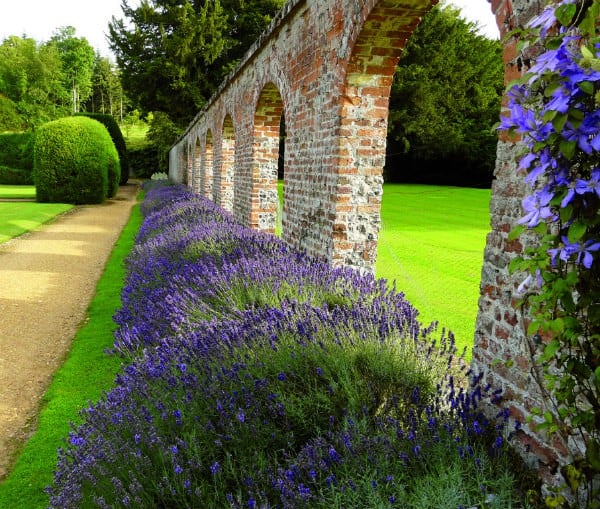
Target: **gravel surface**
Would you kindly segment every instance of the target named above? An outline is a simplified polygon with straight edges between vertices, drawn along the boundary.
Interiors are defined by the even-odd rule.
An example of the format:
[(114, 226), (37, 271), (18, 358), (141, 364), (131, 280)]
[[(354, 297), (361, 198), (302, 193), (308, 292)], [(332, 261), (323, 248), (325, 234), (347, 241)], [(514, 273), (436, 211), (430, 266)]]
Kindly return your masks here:
[(139, 186), (136, 182), (120, 187), (117, 197), (99, 205), (77, 207), (37, 230), (0, 245), (0, 480), (7, 475), (8, 469), (19, 449), (36, 428), (36, 419), (41, 399), (50, 382), (52, 375), (65, 359), (78, 328), (85, 320), (86, 312), (109, 255), (130, 215)]

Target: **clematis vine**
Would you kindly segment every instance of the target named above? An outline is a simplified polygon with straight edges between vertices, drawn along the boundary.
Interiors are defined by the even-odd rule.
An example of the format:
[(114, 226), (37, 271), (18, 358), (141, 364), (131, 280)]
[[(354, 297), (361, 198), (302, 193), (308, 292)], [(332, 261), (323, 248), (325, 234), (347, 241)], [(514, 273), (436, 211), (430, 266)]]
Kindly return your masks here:
[[(543, 393), (543, 408), (538, 410), (545, 420), (539, 427), (551, 433), (560, 433), (571, 455), (570, 474), (563, 479), (576, 505), (564, 506), (567, 500), (558, 495), (547, 505), (554, 507), (600, 507), (600, 434), (597, 417), (600, 413), (600, 259), (600, 39), (597, 34), (600, 11), (600, 0), (562, 0), (551, 2), (519, 35), (521, 42), (538, 52), (534, 65), (507, 92), (507, 112), (499, 127), (520, 135), (525, 148), (517, 169), (531, 190), (522, 202), (524, 214), (508, 239), (513, 240), (525, 233), (537, 236), (537, 242), (511, 261), (510, 268), (525, 274), (516, 292), (523, 315), (530, 353), (542, 349), (539, 357), (531, 356), (532, 367), (541, 364), (545, 377), (535, 377)], [(550, 338), (540, 348), (532, 338)], [(574, 474), (580, 480), (572, 482)]]
[[(584, 34), (578, 26), (564, 23), (569, 12), (572, 20), (581, 15), (579, 4), (573, 0), (564, 0), (553, 4), (530, 22), (529, 27), (538, 30), (538, 39), (543, 43), (551, 39), (551, 48), (541, 53), (521, 82), (512, 86), (507, 93), (509, 114), (502, 118), (500, 128), (520, 134), (527, 149), (518, 166), (519, 170), (525, 172), (524, 181), (532, 187), (532, 193), (523, 199), (524, 216), (517, 223), (531, 229), (544, 222), (550, 224), (560, 222), (560, 231), (555, 237), (554, 245), (547, 247), (547, 254), (553, 253), (572, 225), (576, 225), (578, 234), (582, 232), (581, 214), (582, 206), (593, 202), (600, 194), (600, 113), (598, 105), (600, 86), (600, 52), (597, 44)], [(597, 257), (586, 250), (587, 255), (582, 255), (581, 251), (563, 248), (561, 261), (577, 263), (585, 259), (585, 268), (591, 268)], [(589, 228), (576, 241), (582, 240), (581, 246), (593, 246), (599, 233), (597, 225), (589, 222)], [(566, 253), (571, 253), (571, 257), (565, 259)]]

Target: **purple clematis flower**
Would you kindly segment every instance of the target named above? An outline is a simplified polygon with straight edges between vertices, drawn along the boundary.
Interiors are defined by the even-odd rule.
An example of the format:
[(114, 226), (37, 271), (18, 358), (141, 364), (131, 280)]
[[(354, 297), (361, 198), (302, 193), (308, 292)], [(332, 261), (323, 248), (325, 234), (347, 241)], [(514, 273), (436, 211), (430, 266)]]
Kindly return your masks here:
[(562, 239), (563, 247), (551, 249), (547, 252), (551, 255), (553, 265), (556, 265), (556, 257), (567, 263), (572, 256), (576, 255), (576, 262), (583, 265), (585, 268), (590, 269), (593, 263), (593, 252), (600, 250), (600, 242), (596, 240), (591, 239), (582, 244), (580, 242), (572, 243), (569, 242), (567, 237), (563, 235)]
[(527, 196), (522, 202), (526, 215), (518, 221), (518, 224), (526, 224), (528, 228), (533, 228), (539, 224), (541, 220), (549, 219), (556, 220), (556, 215), (552, 210), (550, 206), (550, 202), (555, 195), (547, 189), (543, 189), (534, 192), (534, 194)]

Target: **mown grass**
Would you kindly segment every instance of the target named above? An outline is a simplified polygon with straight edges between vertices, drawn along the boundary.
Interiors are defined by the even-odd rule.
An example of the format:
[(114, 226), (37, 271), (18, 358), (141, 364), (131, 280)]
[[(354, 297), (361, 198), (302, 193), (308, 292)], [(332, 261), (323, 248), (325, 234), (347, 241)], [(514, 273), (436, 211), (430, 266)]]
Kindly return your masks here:
[(36, 193), (35, 186), (23, 185), (0, 185), (0, 199), (35, 199)]
[(455, 334), (459, 348), (466, 346), (470, 350), (473, 344), (481, 272), (486, 236), (490, 229), (489, 203), (491, 196), (490, 190), (437, 186), (394, 184), (385, 184), (381, 215), (382, 225), (379, 239), (376, 275), (396, 282), (396, 286), (419, 311), (424, 322), (439, 321), (440, 325)]
[(0, 243), (5, 242), (10, 239), (37, 228), (41, 225), (51, 220), (58, 215), (72, 209), (74, 205), (64, 204), (43, 203), (27, 202), (0, 202)]
[(57, 448), (61, 446), (68, 433), (70, 421), (79, 422), (78, 411), (86, 406), (88, 402), (97, 400), (103, 391), (111, 387), (121, 363), (120, 358), (107, 356), (104, 350), (113, 346), (112, 332), (116, 328), (111, 316), (121, 304), (120, 297), (125, 275), (123, 260), (132, 249), (134, 238), (142, 222), (141, 212), (136, 205), (108, 261), (97, 287), (95, 296), (89, 307), (85, 324), (75, 337), (68, 357), (63, 366), (57, 371), (49, 388), (43, 399), (36, 432), (25, 446), (10, 475), (0, 487), (0, 508), (23, 509), (47, 508), (48, 498), (43, 489), (52, 481), (57, 459)]
[(127, 149), (132, 150), (142, 148), (147, 144), (146, 137), (145, 139), (148, 129), (148, 125), (145, 123), (140, 123), (138, 124), (129, 125), (123, 124), (120, 126), (121, 130), (126, 142)]

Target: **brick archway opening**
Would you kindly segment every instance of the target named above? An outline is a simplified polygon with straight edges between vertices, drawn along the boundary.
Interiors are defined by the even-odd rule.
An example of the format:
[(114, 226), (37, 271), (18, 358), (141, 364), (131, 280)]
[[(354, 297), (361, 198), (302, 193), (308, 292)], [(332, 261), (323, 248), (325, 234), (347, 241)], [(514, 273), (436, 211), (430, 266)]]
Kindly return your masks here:
[[(254, 122), (254, 134), (252, 172), (252, 188), (250, 221), (251, 226), (270, 233), (275, 233), (276, 229), (279, 202), (278, 189), (278, 167), (281, 125), (281, 121), (284, 109), (283, 101), (278, 89), (273, 83), (269, 83), (262, 90), (258, 100)], [(285, 216), (285, 208), (282, 215)]]
[[(424, 320), (440, 320), (460, 337), (461, 343), (472, 347), (477, 305), (479, 277), (487, 227), (487, 215), (483, 217), (481, 228), (477, 225), (481, 246), (475, 243), (479, 258), (466, 250), (459, 253), (450, 241), (447, 250), (457, 254), (448, 265), (432, 257), (428, 265), (427, 274), (436, 273), (442, 280), (438, 286), (448, 290), (444, 295), (435, 294), (432, 299), (424, 296), (431, 290), (430, 284), (415, 276), (421, 268), (410, 259), (418, 251), (397, 246), (391, 239), (396, 232), (388, 228), (382, 233), (381, 206), (394, 199), (391, 193), (384, 203), (383, 168), (385, 164), (390, 95), (394, 78), (405, 47), (423, 17), (429, 13), (430, 5), (397, 8), (397, 2), (380, 0), (370, 12), (357, 34), (347, 67), (345, 85), (341, 107), (338, 194), (335, 198), (336, 216), (333, 233), (336, 263), (365, 266), (365, 261), (371, 264), (371, 270), (380, 269), (377, 275), (404, 285), (410, 298), (423, 314)], [(476, 199), (477, 207), (483, 202), (489, 205), (489, 197), (484, 194)], [(378, 251), (386, 265), (376, 265)], [(467, 304), (456, 313), (457, 301)], [(419, 209), (413, 209), (409, 214), (418, 217)], [(459, 293), (468, 286), (469, 295)], [(414, 242), (414, 237), (400, 237)]]
[(201, 171), (202, 151), (200, 141), (199, 139), (196, 139), (193, 150), (192, 164), (188, 167), (188, 180), (193, 192), (198, 194), (200, 191), (200, 175)]
[(221, 159), (220, 164), (215, 174), (215, 193), (216, 203), (229, 212), (233, 211), (234, 198), (235, 150), (236, 142), (233, 121), (231, 115), (226, 115), (223, 124), (221, 150)]
[(208, 130), (206, 134), (204, 151), (203, 154), (200, 184), (200, 194), (214, 201), (213, 191), (213, 173), (214, 155), (213, 138), (212, 131)]

